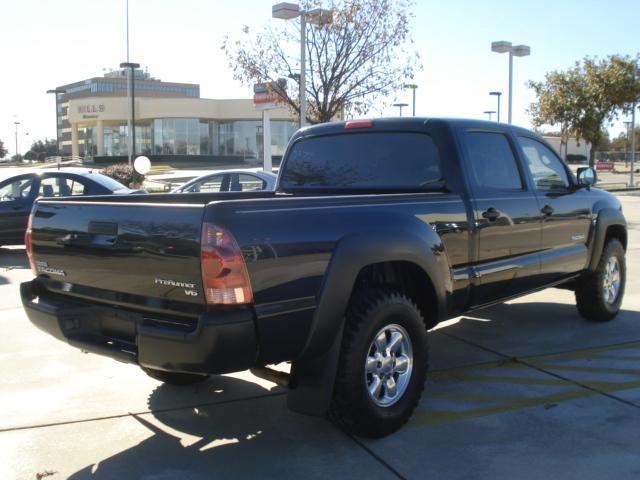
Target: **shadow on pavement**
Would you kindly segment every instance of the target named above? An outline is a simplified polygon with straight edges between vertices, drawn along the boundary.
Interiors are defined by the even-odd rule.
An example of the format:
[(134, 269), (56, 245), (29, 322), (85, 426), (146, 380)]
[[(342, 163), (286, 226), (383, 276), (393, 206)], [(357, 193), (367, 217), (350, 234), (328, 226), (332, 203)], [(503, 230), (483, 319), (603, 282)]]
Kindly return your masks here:
[[(159, 478), (165, 479), (182, 478), (197, 479), (241, 477), (246, 478), (287, 477), (290, 473), (286, 449), (296, 449), (296, 442), (322, 450), (327, 434), (314, 442), (320, 432), (328, 431), (329, 435), (336, 435), (335, 430), (323, 419), (295, 416), (286, 410), (286, 397), (275, 389), (274, 393), (254, 383), (227, 376), (216, 376), (207, 382), (209, 388), (221, 393), (227, 390), (242, 390), (244, 399), (225, 401), (215, 404), (215, 399), (208, 405), (199, 407), (157, 410), (179, 393), (179, 388), (162, 384), (151, 393), (148, 404), (152, 414), (132, 416), (140, 425), (151, 432), (151, 436), (132, 447), (92, 465), (86, 467), (72, 475), (70, 479)], [(301, 422), (312, 434), (292, 433)]]
[[(271, 391), (257, 384), (232, 377), (216, 376), (204, 384), (203, 396), (207, 398), (207, 405), (196, 407), (164, 408), (181, 395), (178, 387), (161, 385), (150, 394), (148, 405), (152, 413), (123, 418), (118, 421), (131, 422), (131, 417), (151, 435), (135, 445), (78, 471), (69, 478), (75, 479), (152, 478), (164, 479), (183, 478), (193, 479), (218, 478), (289, 478), (308, 477), (311, 471), (319, 478), (345, 478), (362, 476), (361, 466), (353, 456), (353, 450), (344, 446), (348, 439), (324, 419), (293, 414), (287, 410), (285, 396), (277, 390)], [(576, 311), (575, 306), (562, 303), (530, 302), (505, 304), (477, 311), (435, 331), (509, 355), (538, 355), (542, 353), (578, 349), (596, 345), (627, 342), (640, 338), (637, 329), (628, 328), (640, 319), (638, 312), (624, 310), (614, 322), (600, 324), (583, 321)], [(227, 390), (242, 391), (242, 398), (217, 402), (209, 389), (220, 394)], [(124, 432), (130, 432), (132, 428), (123, 428), (123, 445), (129, 444)], [(140, 434), (138, 425), (133, 430)]]
[(6, 269), (28, 269), (29, 267), (28, 259), (25, 252), (25, 248), (16, 248), (12, 249), (4, 248), (0, 247), (0, 272)]

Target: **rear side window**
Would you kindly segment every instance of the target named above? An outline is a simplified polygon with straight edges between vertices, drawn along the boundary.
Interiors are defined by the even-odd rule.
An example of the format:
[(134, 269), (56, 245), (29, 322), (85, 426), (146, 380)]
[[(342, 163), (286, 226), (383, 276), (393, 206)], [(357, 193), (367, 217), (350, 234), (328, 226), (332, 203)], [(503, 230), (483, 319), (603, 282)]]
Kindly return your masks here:
[(70, 194), (74, 196), (83, 195), (87, 194), (87, 187), (76, 179), (71, 179), (67, 182), (70, 184)]
[(105, 175), (96, 173), (92, 173), (84, 177), (92, 180), (97, 183), (101, 186), (111, 191), (112, 192), (128, 188), (114, 179)]
[(465, 136), (471, 163), (471, 178), (474, 184), (484, 190), (523, 190), (522, 180), (513, 151), (506, 136), (500, 133), (486, 132), (467, 132)]
[(242, 191), (254, 191), (265, 190), (266, 182), (259, 178), (255, 176), (247, 174), (238, 174), (238, 181)]
[(224, 185), (224, 175), (215, 175), (204, 180), (200, 182), (194, 184), (184, 189), (184, 192), (216, 193), (223, 191), (228, 191), (228, 181), (226, 188)]
[(377, 132), (324, 136), (300, 140), (293, 145), (285, 165), (280, 184), (284, 190), (300, 188), (315, 189), (427, 189), (428, 185), (442, 181), (442, 177), (438, 149), (429, 135), (419, 133)]

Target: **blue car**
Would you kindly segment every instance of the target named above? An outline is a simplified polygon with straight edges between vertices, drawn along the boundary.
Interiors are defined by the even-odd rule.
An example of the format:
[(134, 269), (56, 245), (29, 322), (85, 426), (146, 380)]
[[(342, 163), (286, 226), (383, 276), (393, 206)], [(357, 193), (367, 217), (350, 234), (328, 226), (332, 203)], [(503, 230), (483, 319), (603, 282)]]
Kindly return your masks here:
[(132, 190), (111, 178), (88, 169), (74, 168), (65, 169), (23, 170), (19, 173), (6, 176), (0, 180), (0, 245), (23, 244), (29, 214), (35, 199), (39, 197), (62, 197), (88, 195), (99, 195), (145, 193), (143, 190)]

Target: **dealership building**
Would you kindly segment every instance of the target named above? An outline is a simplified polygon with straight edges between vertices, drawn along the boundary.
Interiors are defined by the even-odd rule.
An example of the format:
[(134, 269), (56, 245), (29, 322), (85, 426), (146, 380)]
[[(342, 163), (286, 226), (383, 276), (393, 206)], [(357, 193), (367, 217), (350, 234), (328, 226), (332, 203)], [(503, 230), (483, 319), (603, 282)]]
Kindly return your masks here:
[[(188, 157), (217, 160), (241, 160), (262, 159), (263, 135), (262, 111), (255, 107), (252, 99), (227, 99), (221, 100), (200, 98), (200, 87), (196, 84), (166, 82), (153, 78), (144, 70), (135, 70), (135, 153), (155, 157)], [(116, 70), (97, 77), (57, 87), (56, 101), (58, 146), (62, 156), (72, 155), (109, 161), (108, 157), (124, 157), (128, 155), (127, 127), (130, 105), (127, 96), (127, 73), (123, 70)], [(270, 110), (272, 155), (280, 157), (297, 126), (286, 106)]]

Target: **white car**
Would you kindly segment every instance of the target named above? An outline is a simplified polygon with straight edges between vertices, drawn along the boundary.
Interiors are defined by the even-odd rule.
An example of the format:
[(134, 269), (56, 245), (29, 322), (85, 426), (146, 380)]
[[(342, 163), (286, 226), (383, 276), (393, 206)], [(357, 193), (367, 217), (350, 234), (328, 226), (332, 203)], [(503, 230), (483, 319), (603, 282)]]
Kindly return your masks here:
[(202, 193), (254, 191), (260, 191), (264, 190), (269, 191), (275, 190), (277, 176), (275, 174), (258, 170), (237, 169), (214, 172), (197, 177), (172, 190), (170, 193)]

